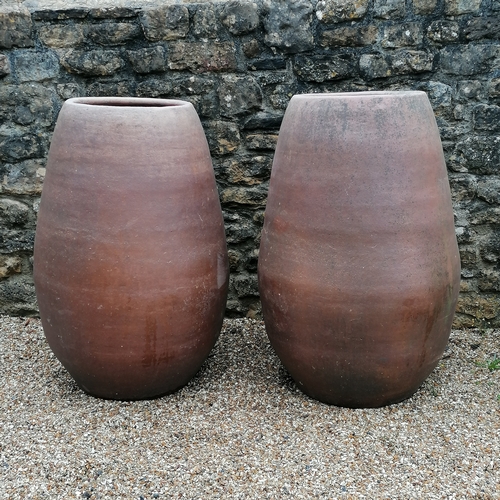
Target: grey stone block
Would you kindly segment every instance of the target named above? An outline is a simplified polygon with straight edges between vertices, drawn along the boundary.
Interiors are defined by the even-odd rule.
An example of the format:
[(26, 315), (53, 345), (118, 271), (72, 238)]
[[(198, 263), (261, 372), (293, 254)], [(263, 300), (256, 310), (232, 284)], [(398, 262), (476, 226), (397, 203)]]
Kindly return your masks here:
[(155, 42), (163, 40), (173, 40), (185, 37), (189, 30), (189, 12), (186, 6), (174, 4), (155, 9), (147, 9), (141, 12), (140, 19), (145, 36), (149, 40)]
[(428, 96), (432, 106), (435, 111), (441, 108), (447, 108), (451, 106), (453, 94), (453, 90), (451, 86), (448, 85), (441, 82), (429, 81), (418, 85), (418, 89), (426, 92)]
[(273, 108), (280, 110), (286, 110), (290, 100), (298, 91), (298, 84), (299, 83), (295, 82), (291, 84), (280, 85), (276, 85), (272, 93), (269, 97), (269, 100)]
[(221, 15), (221, 20), (223, 25), (234, 35), (241, 35), (249, 33), (258, 28), (260, 22), (259, 13), (259, 7), (255, 2), (238, 0), (225, 3)]
[(124, 97), (128, 97), (134, 94), (134, 85), (133, 81), (127, 80), (123, 80), (116, 82), (94, 82), (88, 85), (86, 92), (87, 96), (104, 97), (113, 96)]
[(91, 8), (82, 4), (75, 6), (72, 4), (68, 4), (67, 0), (24, 0), (24, 5), (27, 6), (32, 14), (33, 19), (37, 21), (54, 21), (74, 19), (80, 20), (85, 18), (89, 15)]
[(474, 18), (468, 21), (464, 29), (464, 33), (467, 40), (494, 39), (500, 38), (500, 19), (497, 15), (493, 17), (480, 17)]
[(254, 60), (247, 65), (248, 69), (253, 71), (264, 70), (273, 70), (286, 69), (287, 65), (286, 59), (279, 57), (271, 57)]
[(500, 96), (500, 77), (496, 77), (498, 78), (494, 78), (489, 82), (488, 87), (488, 95), (494, 98), (496, 98)]
[(317, 82), (321, 83), (327, 81), (333, 81), (349, 77), (356, 73), (356, 61), (352, 54), (344, 54), (332, 56), (311, 56), (299, 55), (295, 57), (294, 66), (294, 71), (302, 80), (312, 82)]
[[(481, 258), (485, 261), (489, 263), (496, 263), (500, 262), (500, 231), (496, 231), (488, 236), (485, 242), (481, 244), (479, 249)], [(499, 191), (497, 192), (497, 197)]]
[(264, 0), (264, 17), (263, 21), (265, 32), (264, 40), (267, 45), (281, 50), (286, 53), (296, 53), (306, 51), (312, 49), (314, 45), (314, 41), (312, 31), (312, 18), (313, 6), (309, 0)]
[(365, 16), (368, 8), (368, 0), (319, 0), (316, 5), (316, 18), (323, 23), (338, 23), (346, 21), (351, 21), (361, 19)]
[(400, 75), (415, 74), (432, 70), (433, 60), (433, 56), (430, 52), (411, 50), (399, 50), (394, 53), (382, 54), (363, 54), (360, 59), (359, 65), (361, 74), (368, 80)]
[(427, 51), (407, 50), (399, 50), (391, 58), (391, 65), (394, 74), (399, 75), (426, 72), (432, 70), (434, 57), (432, 53)]
[(9, 49), (13, 47), (30, 47), (35, 44), (31, 37), (32, 25), (31, 16), (27, 8), (21, 5), (16, 5), (10, 4), (8, 5), (0, 5), (0, 48), (5, 48)]
[(413, 0), (412, 5), (414, 13), (418, 15), (427, 15), (432, 13), (436, 8), (437, 4), (437, 0)]
[(30, 216), (30, 209), (26, 204), (13, 199), (3, 198), (5, 199), (0, 199), (0, 223), (9, 228), (15, 228), (20, 226), (24, 226), (29, 222)]
[(500, 207), (481, 206), (476, 209), (475, 210), (473, 205), (470, 210), (469, 219), (471, 224), (474, 225), (497, 224), (500, 219)]
[(479, 104), (473, 108), (473, 122), (475, 130), (485, 130), (497, 132), (500, 132), (500, 107), (496, 105)]
[(86, 95), (84, 88), (82, 85), (75, 83), (61, 83), (56, 86), (57, 93), (61, 99), (65, 100), (70, 98), (81, 97)]
[(48, 138), (45, 136), (34, 131), (21, 128), (8, 128), (4, 127), (0, 129), (0, 160), (7, 162), (15, 162), (31, 158), (41, 158), (45, 157), (48, 151)]
[(421, 24), (422, 23), (413, 22), (409, 23), (403, 23), (395, 25), (386, 26), (382, 29), (381, 46), (385, 48), (397, 48), (417, 46), (422, 44), (423, 38), (423, 32)]
[(6, 121), (10, 121), (22, 125), (30, 125), (44, 128), (51, 127), (55, 124), (56, 108), (55, 102), (57, 99), (55, 93), (51, 87), (38, 83), (24, 83), (17, 85), (8, 85), (0, 86), (0, 118)]
[(258, 296), (258, 285), (257, 276), (251, 275), (240, 274), (232, 279), (232, 283), (239, 298), (243, 297), (254, 296)]
[(477, 176), (470, 174), (456, 174), (451, 176), (450, 177), (450, 187), (452, 196), (452, 200), (456, 203), (465, 201), (466, 202), (471, 202), (476, 197), (477, 193)]
[(278, 138), (278, 134), (259, 134), (251, 133), (246, 136), (245, 142), (247, 149), (252, 150), (275, 150), (276, 145)]
[(468, 80), (464, 81), (457, 81), (457, 98), (463, 101), (480, 97), (483, 90), (483, 86), (481, 81), (475, 80)]
[(137, 11), (132, 8), (120, 6), (109, 6), (104, 7), (96, 7), (91, 9), (89, 13), (89, 17), (96, 19), (113, 19), (128, 18), (137, 17)]
[(480, 44), (469, 44), (467, 45), (451, 45), (444, 48), (439, 52), (439, 66), (445, 73), (462, 76), (467, 75), (473, 75), (482, 72), (489, 71), (493, 64), (495, 57), (500, 56), (500, 47), (494, 45)]
[(238, 125), (232, 122), (222, 121), (206, 122), (205, 125), (205, 130), (211, 153), (214, 155), (225, 155), (230, 154), (236, 151), (240, 145), (241, 139)]
[(34, 285), (31, 277), (20, 275), (6, 279), (0, 282), (0, 308), (5, 314), (16, 315), (31, 315), (37, 313), (37, 306)]
[(458, 22), (454, 21), (444, 21), (440, 20), (438, 21), (433, 21), (429, 26), (427, 30), (427, 37), (432, 41), (436, 43), (456, 42), (459, 38), (459, 26)]
[(139, 97), (151, 97), (155, 98), (162, 97), (160, 98), (170, 97), (172, 90), (172, 83), (167, 80), (162, 80), (154, 78), (150, 78), (152, 79), (145, 80), (138, 83), (136, 89), (136, 95)]
[(199, 95), (207, 93), (213, 90), (219, 82), (211, 75), (188, 75), (186, 76), (181, 76), (171, 79), (170, 80), (173, 86), (172, 90), (173, 94), (178, 96), (183, 95)]
[(389, 58), (383, 54), (362, 54), (359, 61), (359, 66), (361, 74), (368, 80), (388, 77), (392, 75)]
[(235, 46), (232, 42), (174, 42), (169, 45), (168, 60), (168, 67), (173, 70), (189, 70), (195, 73), (235, 70), (237, 66)]
[(83, 43), (84, 37), (83, 26), (79, 25), (43, 25), (39, 31), (39, 39), (45, 46), (56, 48), (64, 48), (75, 47)]
[(246, 120), (243, 125), (243, 128), (247, 130), (266, 129), (278, 129), (280, 126), (283, 119), (284, 114), (281, 112), (258, 112)]
[(500, 136), (475, 136), (467, 137), (456, 144), (455, 150), (453, 155), (450, 159), (454, 167), (460, 166), (474, 173), (486, 175), (495, 174), (500, 174)]
[(8, 277), (13, 275), (21, 273), (22, 269), (22, 261), (20, 257), (16, 256), (4, 255), (0, 255), (0, 280)]
[(445, 14), (454, 16), (469, 13), (477, 12), (481, 5), (481, 0), (445, 0)]
[(19, 82), (38, 81), (42, 81), (52, 79), (58, 76), (60, 70), (58, 57), (53, 51), (47, 50), (43, 51), (33, 50), (20, 50), (14, 52), (12, 56), (12, 71), (16, 78)]
[(111, 75), (123, 67), (124, 62), (119, 52), (115, 50), (98, 50), (85, 51), (71, 50), (62, 55), (61, 60), (61, 64), (68, 72), (85, 76), (100, 76)]
[(6, 253), (10, 254), (18, 252), (28, 252), (33, 251), (35, 234), (35, 230), (22, 230), (8, 229), (0, 227), (0, 245), (1, 253)]
[(139, 26), (133, 23), (107, 22), (89, 26), (87, 32), (88, 38), (98, 44), (106, 46), (109, 45), (122, 45), (138, 37), (141, 33)]
[(379, 30), (377, 26), (373, 25), (363, 26), (344, 27), (323, 32), (321, 36), (321, 45), (325, 47), (336, 48), (336, 47), (357, 46), (366, 46), (376, 43)]
[(0, 193), (15, 195), (38, 195), (41, 193), (43, 182), (45, 175), (45, 159), (31, 159), (22, 162), (13, 164), (0, 162), (0, 179), (3, 179), (0, 183)]
[(243, 53), (244, 53), (246, 57), (250, 58), (254, 58), (260, 55), (262, 51), (259, 43), (256, 39), (252, 39), (242, 44)]
[(160, 46), (151, 47), (130, 51), (126, 51), (134, 71), (140, 74), (144, 74), (156, 72), (163, 72), (166, 68), (166, 60), (164, 48)]
[(257, 231), (256, 227), (252, 223), (247, 221), (229, 224), (225, 225), (226, 231), (226, 238), (227, 242), (231, 244), (238, 245), (246, 241), (255, 239), (257, 235)]
[(199, 38), (216, 38), (219, 34), (220, 28), (219, 21), (219, 17), (216, 12), (216, 7), (212, 4), (197, 4), (192, 20), (192, 30), (194, 35)]
[(496, 269), (483, 269), (480, 273), (480, 277), (478, 283), (478, 287), (480, 291), (487, 292), (500, 292), (500, 272)]
[(267, 186), (262, 184), (258, 186), (246, 187), (238, 187), (234, 186), (223, 189), (221, 193), (221, 203), (229, 205), (243, 205), (253, 207), (260, 206), (260, 207), (264, 206), (267, 198)]
[(262, 106), (262, 90), (254, 78), (250, 76), (242, 77), (238, 77), (231, 75), (223, 76), (218, 92), (219, 94), (220, 111), (221, 115), (229, 117), (245, 114), (256, 110), (260, 110)]
[(5, 76), (11, 73), (10, 61), (9, 60), (6, 54), (0, 54), (0, 78)]
[(236, 158), (222, 162), (217, 170), (219, 178), (232, 184), (250, 186), (257, 186), (268, 180), (270, 176), (272, 163), (272, 157), (264, 155), (254, 156), (242, 156), (238, 155)]
[(374, 15), (379, 18), (386, 19), (398, 19), (402, 18), (405, 14), (405, 0), (374, 0)]

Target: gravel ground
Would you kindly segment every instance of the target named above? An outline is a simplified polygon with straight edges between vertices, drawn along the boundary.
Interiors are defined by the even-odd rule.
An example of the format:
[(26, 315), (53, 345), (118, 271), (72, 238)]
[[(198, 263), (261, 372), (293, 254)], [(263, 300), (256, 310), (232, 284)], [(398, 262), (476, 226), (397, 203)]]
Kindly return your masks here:
[(378, 409), (360, 410), (344, 409), (319, 403), (302, 394), (283, 369), (268, 342), (262, 322), (251, 320), (226, 320), (220, 340), (197, 376), (181, 391), (159, 399), (135, 402), (105, 401), (88, 396), (79, 389), (48, 348), (38, 319), (0, 317), (0, 499), (33, 499), (112, 498), (129, 499), (174, 498), (198, 499), (221, 498), (242, 499), (317, 498), (420, 499), (447, 498), (500, 499), (500, 369), (490, 371), (487, 364), (500, 354), (500, 330), (453, 331), (449, 346), (439, 366), (414, 396), (400, 404)]

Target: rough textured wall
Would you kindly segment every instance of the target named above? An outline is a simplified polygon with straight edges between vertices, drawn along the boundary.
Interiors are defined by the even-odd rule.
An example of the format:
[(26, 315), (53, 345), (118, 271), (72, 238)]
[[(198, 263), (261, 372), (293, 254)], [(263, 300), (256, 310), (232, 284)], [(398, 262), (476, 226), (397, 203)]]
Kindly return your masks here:
[(274, 146), (285, 107), (293, 93), (352, 91), (379, 89), (421, 89), (428, 93), (438, 120), (449, 169), (463, 269), (463, 281), (456, 326), (500, 326), (500, 0), (281, 0), (180, 3), (116, 0), (114, 4), (87, 0), (65, 2), (58, 0), (11, 1), (0, 5), (0, 312), (15, 314), (36, 314), (31, 263), (37, 208), (42, 187), (47, 150), (57, 114), (65, 98), (83, 95), (173, 97), (193, 102), (201, 118), (210, 144), (225, 218), (232, 273), (228, 315), (257, 315), (259, 307), (256, 273), (259, 241)]

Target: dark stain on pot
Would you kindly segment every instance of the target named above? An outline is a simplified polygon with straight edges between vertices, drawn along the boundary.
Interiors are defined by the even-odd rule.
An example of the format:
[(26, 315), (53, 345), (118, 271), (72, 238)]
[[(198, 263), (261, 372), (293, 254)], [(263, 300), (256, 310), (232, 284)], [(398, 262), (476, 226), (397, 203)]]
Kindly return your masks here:
[(156, 317), (152, 316), (151, 317), (151, 313), (147, 313), (146, 319), (145, 338), (145, 345), (144, 354), (142, 360), (142, 366), (147, 367), (156, 364), (157, 360), (157, 322)]

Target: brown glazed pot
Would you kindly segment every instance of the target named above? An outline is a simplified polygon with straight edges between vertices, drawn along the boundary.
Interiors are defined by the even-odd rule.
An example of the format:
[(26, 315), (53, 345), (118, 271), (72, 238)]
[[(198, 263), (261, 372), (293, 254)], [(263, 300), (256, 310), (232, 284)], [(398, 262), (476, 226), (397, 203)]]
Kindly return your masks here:
[(219, 334), (224, 314), (228, 283), (228, 261), (222, 215), (207, 142), (197, 114), (190, 102), (170, 100), (125, 98), (77, 98), (66, 101), (59, 115), (50, 149), (35, 238), (34, 277), (42, 324), (50, 347), (82, 389), (98, 397), (130, 400), (154, 397), (172, 392), (186, 384), (198, 370), (212, 348)]
[(273, 165), (259, 258), (259, 285), (266, 328), (272, 345), (299, 387), (310, 396), (326, 403), (349, 407), (375, 407), (398, 402), (412, 395), (437, 364), (448, 341), (459, 289), (460, 266), (447, 173), (435, 118), (425, 92), (410, 91), (299, 95), (292, 98), (282, 124)]

